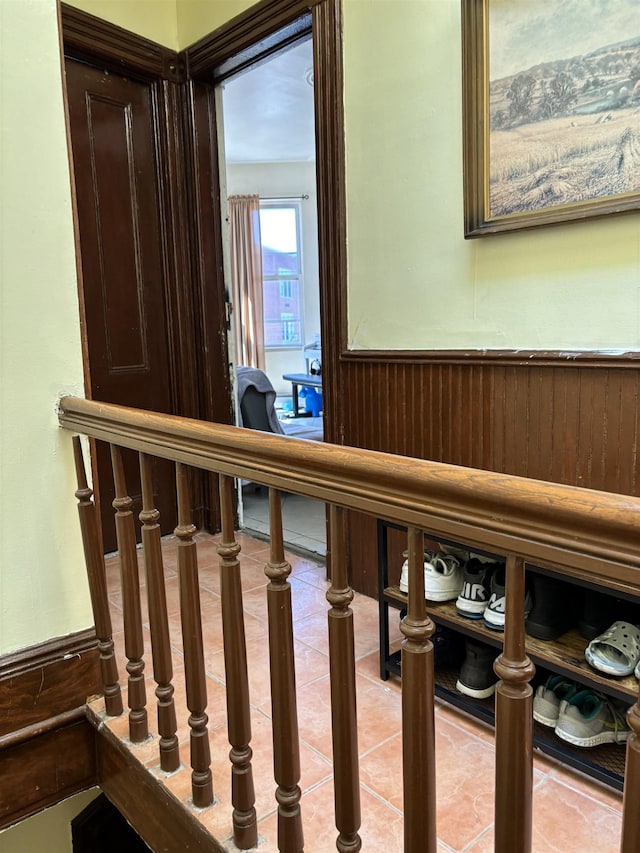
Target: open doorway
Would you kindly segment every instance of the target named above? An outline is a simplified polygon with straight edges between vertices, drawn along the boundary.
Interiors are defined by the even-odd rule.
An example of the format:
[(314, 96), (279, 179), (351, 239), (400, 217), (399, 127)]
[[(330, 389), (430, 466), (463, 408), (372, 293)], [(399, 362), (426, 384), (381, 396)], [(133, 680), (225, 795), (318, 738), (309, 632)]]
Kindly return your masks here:
[[(232, 338), (230, 356), (236, 375), (238, 423), (315, 440), (323, 439), (322, 396), (322, 353), (318, 253), (312, 41), (310, 37), (226, 80), (219, 90), (223, 129), (221, 175), (224, 214), (229, 226), (226, 238), (226, 282), (232, 309)], [(285, 543), (319, 554), (326, 554), (326, 529), (324, 504), (287, 494), (282, 498)], [(267, 493), (245, 483), (242, 490), (240, 521), (245, 528), (268, 535)], [(244, 378), (248, 377), (264, 392), (263, 403), (275, 409), (249, 423), (250, 408), (243, 405)]]

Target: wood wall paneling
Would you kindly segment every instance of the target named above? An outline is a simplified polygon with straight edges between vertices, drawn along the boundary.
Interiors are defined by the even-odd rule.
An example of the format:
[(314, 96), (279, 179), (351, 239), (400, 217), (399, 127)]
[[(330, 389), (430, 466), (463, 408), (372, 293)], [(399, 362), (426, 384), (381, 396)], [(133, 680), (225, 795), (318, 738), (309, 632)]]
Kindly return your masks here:
[(0, 829), (5, 828), (77, 792), (88, 789), (96, 784), (95, 730), (85, 719), (71, 725), (49, 731), (26, 742), (4, 749), (0, 753)]
[[(387, 452), (623, 494), (639, 495), (638, 445), (640, 434), (640, 367), (635, 353), (605, 360), (589, 353), (569, 360), (551, 352), (519, 360), (511, 354), (484, 359), (470, 353), (466, 364), (462, 354), (440, 354), (435, 359), (426, 354), (342, 354), (338, 378), (344, 406), (344, 443)], [(350, 547), (352, 579), (355, 588), (370, 595), (377, 595), (375, 523), (357, 515), (350, 520)]]
[(95, 633), (91, 630), (55, 639), (0, 658), (0, 828), (5, 827), (67, 796), (95, 784), (96, 775), (93, 730), (84, 719), (83, 707), (88, 697), (100, 692), (99, 658)]
[(95, 633), (91, 630), (53, 640), (0, 658), (0, 737), (14, 731), (58, 715), (84, 704), (89, 696), (100, 692), (99, 658)]

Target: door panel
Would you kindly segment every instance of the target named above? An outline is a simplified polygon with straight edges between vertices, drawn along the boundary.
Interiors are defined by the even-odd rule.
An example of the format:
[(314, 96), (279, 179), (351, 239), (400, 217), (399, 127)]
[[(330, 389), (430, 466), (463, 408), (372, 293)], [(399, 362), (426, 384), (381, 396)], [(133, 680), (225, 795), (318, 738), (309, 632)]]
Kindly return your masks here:
[[(175, 412), (165, 298), (165, 287), (153, 97), (152, 86), (67, 59), (66, 73), (77, 203), (88, 360), (89, 393), (93, 399), (168, 413)], [(114, 550), (113, 490), (108, 449), (98, 442), (96, 465), (105, 550)], [(175, 505), (173, 465), (157, 461), (154, 473), (154, 486), (163, 532), (170, 532), (175, 525)], [(140, 482), (136, 453), (125, 452), (125, 472), (136, 518), (140, 510)]]

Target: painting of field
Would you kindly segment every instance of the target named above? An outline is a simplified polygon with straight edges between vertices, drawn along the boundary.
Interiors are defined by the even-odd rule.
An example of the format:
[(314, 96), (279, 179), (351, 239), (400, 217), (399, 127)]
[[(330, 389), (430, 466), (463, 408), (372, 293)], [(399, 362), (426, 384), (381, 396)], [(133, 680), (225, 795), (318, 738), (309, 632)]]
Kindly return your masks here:
[[(555, 33), (556, 39), (543, 30), (545, 43), (539, 62), (534, 62), (535, 46), (529, 37), (535, 26), (536, 7), (541, 10), (538, 25), (545, 25), (542, 16), (552, 11), (557, 24), (565, 20), (575, 6), (574, 0), (523, 4), (496, 2), (497, 11), (491, 22), (491, 39), (512, 39), (512, 52), (504, 62), (496, 49), (495, 62), (490, 62), (489, 111), (488, 205), (491, 218), (529, 212), (640, 192), (640, 3), (636, 0), (610, 0), (621, 28), (626, 26), (624, 39), (593, 44), (593, 39), (615, 38), (617, 30), (597, 25), (608, 3), (580, 0), (581, 21), (585, 31)], [(516, 47), (528, 32), (527, 50)], [(499, 17), (510, 6), (510, 17)]]

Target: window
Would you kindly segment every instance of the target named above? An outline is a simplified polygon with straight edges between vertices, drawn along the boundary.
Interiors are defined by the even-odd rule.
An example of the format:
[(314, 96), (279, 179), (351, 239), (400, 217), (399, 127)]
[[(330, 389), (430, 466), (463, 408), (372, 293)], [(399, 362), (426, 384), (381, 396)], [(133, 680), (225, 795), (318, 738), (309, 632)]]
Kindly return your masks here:
[(265, 348), (301, 347), (303, 341), (302, 318), (302, 271), (300, 239), (300, 206), (298, 202), (262, 202), (260, 206), (260, 221), (263, 271), (264, 330)]

